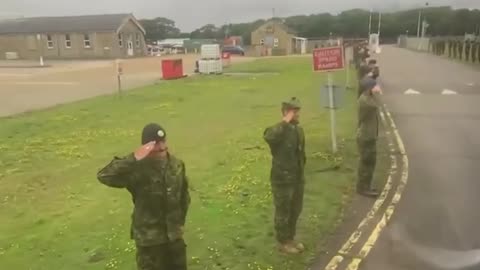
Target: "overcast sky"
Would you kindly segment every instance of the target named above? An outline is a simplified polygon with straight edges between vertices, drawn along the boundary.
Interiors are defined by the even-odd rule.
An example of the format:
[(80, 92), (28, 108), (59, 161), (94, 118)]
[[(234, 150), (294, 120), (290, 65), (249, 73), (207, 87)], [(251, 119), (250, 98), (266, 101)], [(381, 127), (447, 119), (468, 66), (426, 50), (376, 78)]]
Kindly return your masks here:
[(16, 17), (78, 15), (118, 13), (132, 13), (139, 19), (143, 18), (166, 17), (174, 20), (179, 28), (183, 31), (190, 31), (208, 23), (220, 24), (229, 23), (246, 22), (260, 18), (268, 18), (272, 16), (272, 11), (274, 7), (276, 16), (283, 16), (329, 12), (335, 13), (340, 11), (354, 8), (375, 9), (403, 9), (425, 4), (426, 1), (434, 5), (461, 3), (460, 6), (475, 7), (480, 7), (480, 0), (354, 0), (40, 0), (0, 0), (0, 18), (12, 18)]

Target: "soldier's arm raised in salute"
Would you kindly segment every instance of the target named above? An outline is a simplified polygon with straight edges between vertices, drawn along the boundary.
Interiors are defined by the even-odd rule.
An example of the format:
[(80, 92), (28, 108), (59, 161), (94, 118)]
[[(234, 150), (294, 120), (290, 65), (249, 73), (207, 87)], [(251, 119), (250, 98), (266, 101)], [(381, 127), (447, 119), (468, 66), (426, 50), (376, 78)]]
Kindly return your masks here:
[(97, 177), (100, 182), (108, 186), (116, 188), (125, 188), (129, 186), (131, 181), (131, 174), (133, 169), (136, 162), (145, 158), (151, 153), (155, 146), (155, 142), (150, 142), (144, 145), (143, 145), (133, 153), (123, 158), (116, 157), (105, 167), (98, 172)]
[(264, 133), (264, 138), (267, 143), (271, 145), (274, 145), (279, 143), (282, 141), (285, 128), (287, 124), (287, 123), (283, 121), (273, 126), (266, 129)]
[(105, 167), (98, 172), (97, 177), (100, 182), (110, 187), (119, 188), (125, 188), (129, 186), (131, 179), (130, 175), (133, 167), (136, 162), (136, 160), (133, 154), (127, 156), (122, 158), (116, 157)]
[(292, 120), (294, 116), (294, 112), (293, 111), (289, 111), (289, 112), (285, 114), (281, 122), (273, 126), (266, 129), (264, 133), (264, 138), (267, 143), (271, 145), (277, 144), (282, 141), (285, 129)]

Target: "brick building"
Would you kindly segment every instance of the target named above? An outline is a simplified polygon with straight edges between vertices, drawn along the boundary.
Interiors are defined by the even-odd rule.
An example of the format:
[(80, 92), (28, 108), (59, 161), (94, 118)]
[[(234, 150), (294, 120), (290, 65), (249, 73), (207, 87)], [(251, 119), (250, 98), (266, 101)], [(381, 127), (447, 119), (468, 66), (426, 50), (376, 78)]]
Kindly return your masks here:
[(145, 30), (132, 14), (109, 14), (107, 15), (95, 15), (79, 16), (23, 18), (0, 21), (0, 59), (37, 59), (41, 57), (48, 59), (79, 59), (102, 58), (122, 58), (146, 55)]

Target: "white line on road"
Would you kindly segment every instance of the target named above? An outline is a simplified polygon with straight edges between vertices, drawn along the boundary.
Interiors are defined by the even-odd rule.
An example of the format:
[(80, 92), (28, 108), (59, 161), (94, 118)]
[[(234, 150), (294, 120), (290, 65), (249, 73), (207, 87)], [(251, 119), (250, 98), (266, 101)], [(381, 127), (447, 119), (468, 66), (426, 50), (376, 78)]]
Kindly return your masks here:
[(26, 82), (2, 82), (2, 84), (11, 85), (77, 85), (80, 83), (76, 82), (64, 82), (58, 81), (60, 82), (50, 81), (28, 81)]
[(421, 94), (420, 92), (413, 89), (409, 89), (405, 91), (404, 94), (409, 95), (416, 95)]
[(457, 93), (458, 92), (448, 89), (443, 89), (442, 93), (440, 94), (445, 95), (456, 95)]
[(466, 85), (472, 87), (476, 85), (473, 83), (466, 83)]

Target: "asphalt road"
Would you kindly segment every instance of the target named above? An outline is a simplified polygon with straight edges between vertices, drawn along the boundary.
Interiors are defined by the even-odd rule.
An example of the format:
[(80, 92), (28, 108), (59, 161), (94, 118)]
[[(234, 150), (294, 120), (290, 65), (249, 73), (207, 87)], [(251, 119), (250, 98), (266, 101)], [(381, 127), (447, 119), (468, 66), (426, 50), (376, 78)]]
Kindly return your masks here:
[[(382, 52), (377, 58), (381, 67), (381, 80), (385, 94), (384, 99), (396, 123), (404, 142), (409, 160), (409, 182), (395, 213), (376, 245), (361, 267), (362, 270), (447, 269), (480, 269), (480, 251), (475, 250), (480, 248), (480, 64), (477, 65), (479, 69), (447, 59), (423, 53), (418, 53), (394, 47), (384, 47)], [(405, 95), (408, 88), (421, 94)]]

